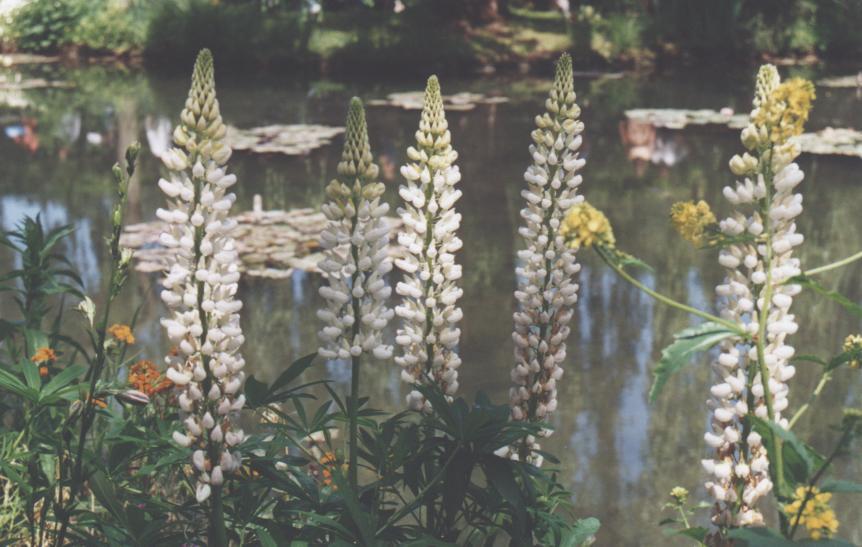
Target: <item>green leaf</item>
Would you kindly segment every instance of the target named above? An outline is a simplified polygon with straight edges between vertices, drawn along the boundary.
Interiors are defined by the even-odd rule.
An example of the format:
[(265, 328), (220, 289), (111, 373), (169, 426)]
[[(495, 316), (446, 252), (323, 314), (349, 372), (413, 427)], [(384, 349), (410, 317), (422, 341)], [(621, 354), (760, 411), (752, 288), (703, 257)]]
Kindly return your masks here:
[(89, 479), (89, 483), (94, 495), (101, 505), (106, 509), (118, 520), (123, 523), (126, 523), (126, 516), (121, 503), (117, 497), (112, 484), (103, 471), (99, 470), (94, 473)]
[(33, 363), (28, 360), (21, 363), (20, 366), (22, 370), (28, 387), (37, 391), (41, 390), (41, 378), (39, 372), (39, 367), (37, 364)]
[[(15, 394), (34, 403), (38, 397), (38, 392), (34, 389), (29, 387), (23, 383), (14, 375), (6, 370), (0, 369), (0, 391), (4, 390)], [(24, 363), (24, 367), (33, 365), (30, 363)]]
[(669, 531), (669, 535), (679, 535), (689, 537), (699, 542), (700, 543), (704, 543), (708, 530), (703, 527), (691, 527), (689, 528), (674, 530)]
[(765, 527), (752, 527), (750, 528), (738, 528), (729, 531), (728, 537), (732, 539), (741, 540), (740, 547), (784, 547), (793, 545), (792, 541), (787, 540), (776, 531)]
[(47, 396), (67, 386), (76, 378), (86, 372), (87, 368), (85, 365), (73, 365), (67, 367), (51, 379), (44, 387), (42, 391)]
[(674, 336), (674, 342), (662, 350), (661, 358), (653, 373), (654, 381), (649, 393), (649, 402), (654, 402), (671, 376), (688, 364), (695, 353), (707, 350), (719, 342), (736, 334), (736, 333), (716, 323), (707, 322), (700, 325), (682, 330)]
[[(812, 448), (803, 442), (791, 431), (783, 428), (772, 422), (751, 416), (746, 419), (751, 420), (753, 428), (762, 436), (770, 461), (774, 461), (774, 437), (781, 439), (783, 448), (784, 476), (786, 480), (785, 491), (776, 493), (781, 498), (789, 499), (792, 495), (795, 487), (801, 485), (807, 485), (811, 478), (823, 463), (824, 459)], [(770, 467), (770, 472), (775, 482), (775, 470)]]
[(295, 361), (275, 380), (270, 388), (270, 392), (274, 393), (283, 387), (288, 385), (302, 374), (306, 370), (313, 365), (314, 360), (317, 356), (317, 352), (303, 356)]
[(564, 535), (560, 544), (563, 547), (580, 547), (596, 535), (600, 527), (600, 521), (593, 517), (578, 520)]
[(862, 484), (845, 480), (838, 480), (832, 479), (824, 481), (820, 487), (820, 490), (824, 492), (845, 493), (862, 493)]
[(805, 288), (811, 289), (815, 292), (832, 300), (842, 306), (850, 313), (862, 319), (862, 307), (837, 291), (828, 289), (810, 277), (803, 274), (791, 278), (784, 283), (789, 284), (797, 284)]

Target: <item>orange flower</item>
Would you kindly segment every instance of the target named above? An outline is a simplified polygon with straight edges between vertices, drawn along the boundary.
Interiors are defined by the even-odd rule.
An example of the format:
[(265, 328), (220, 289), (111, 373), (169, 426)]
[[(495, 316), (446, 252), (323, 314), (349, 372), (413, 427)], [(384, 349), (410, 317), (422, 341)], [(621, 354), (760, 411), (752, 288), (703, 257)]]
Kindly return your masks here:
[(90, 399), (90, 403), (94, 406), (103, 409), (107, 408), (107, 403), (103, 399), (95, 398), (91, 396)]
[(173, 382), (163, 376), (153, 363), (148, 360), (140, 360), (130, 368), (128, 380), (130, 386), (144, 393), (149, 396), (165, 391), (173, 387)]
[(106, 331), (117, 340), (126, 344), (135, 344), (135, 338), (130, 327), (124, 324), (112, 324)]
[(39, 376), (43, 378), (48, 376), (49, 372), (49, 371), (47, 366), (43, 366), (39, 367)]
[(35, 363), (52, 362), (56, 361), (57, 357), (53, 349), (49, 347), (39, 347), (36, 351), (31, 358), (31, 362)]

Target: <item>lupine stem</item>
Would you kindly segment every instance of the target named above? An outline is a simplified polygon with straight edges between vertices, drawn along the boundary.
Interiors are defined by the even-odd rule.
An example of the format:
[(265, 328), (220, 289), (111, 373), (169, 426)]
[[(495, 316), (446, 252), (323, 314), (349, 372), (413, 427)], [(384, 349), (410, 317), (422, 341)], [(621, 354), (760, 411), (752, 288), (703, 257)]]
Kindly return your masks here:
[(807, 276), (817, 275), (823, 273), (845, 266), (862, 259), (862, 251), (860, 251), (843, 259), (802, 272)]
[(677, 301), (654, 290), (648, 287), (629, 274), (619, 265), (608, 256), (607, 252), (600, 246), (596, 246), (596, 250), (605, 263), (610, 267), (625, 280), (656, 300), (670, 306), (680, 310), (719, 324), (747, 339), (749, 335), (737, 325), (714, 315)]

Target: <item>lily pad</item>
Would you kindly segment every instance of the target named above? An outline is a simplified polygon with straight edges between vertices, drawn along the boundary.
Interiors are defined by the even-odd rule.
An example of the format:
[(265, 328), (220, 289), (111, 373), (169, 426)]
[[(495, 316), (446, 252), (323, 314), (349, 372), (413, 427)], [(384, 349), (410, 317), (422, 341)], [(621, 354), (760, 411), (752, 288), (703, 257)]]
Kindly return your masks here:
[(709, 109), (700, 109), (694, 110), (662, 108), (656, 109), (638, 109), (628, 110), (624, 113), (628, 119), (652, 125), (658, 128), (677, 129), (682, 129), (690, 125), (722, 125), (736, 129), (743, 129), (748, 123), (748, 114), (736, 114), (731, 110), (716, 111)]
[(840, 76), (821, 79), (817, 82), (817, 86), (837, 88), (862, 88), (862, 72), (852, 75)]
[[(456, 94), (443, 96), (444, 107), (450, 111), (467, 111), (475, 109), (477, 105), (497, 104), (508, 102), (508, 98), (500, 96), (487, 96), (479, 93), (461, 92)], [(386, 99), (369, 100), (366, 104), (370, 106), (383, 106), (396, 107), (408, 110), (419, 110), (423, 109), (424, 92), (420, 91), (390, 93)]]
[(311, 124), (300, 124), (280, 125), (276, 124), (246, 129), (240, 129), (228, 125), (226, 139), (228, 144), (236, 151), (247, 151), (260, 154), (277, 153), (288, 155), (305, 155), (318, 148), (331, 144), (333, 138), (345, 132), (345, 128)]
[(804, 153), (827, 155), (836, 155), (856, 157), (862, 157), (862, 132), (854, 129), (844, 128), (834, 128), (828, 127), (815, 133), (805, 133), (794, 138)]
[[(327, 221), (323, 214), (310, 208), (288, 210), (260, 210), (244, 212), (233, 217), (237, 224), (232, 235), (236, 240), (241, 262), (240, 270), (249, 276), (273, 279), (286, 279), (296, 270), (319, 273), (318, 263), (323, 259), (319, 239)], [(165, 223), (158, 221), (127, 226), (121, 237), (121, 245), (134, 251), (136, 270), (143, 272), (160, 272), (166, 268), (170, 253), (158, 243), (159, 236), (165, 228)], [(393, 239), (400, 225), (400, 219), (387, 218)], [(389, 252), (394, 256), (397, 252), (397, 246), (392, 245)]]

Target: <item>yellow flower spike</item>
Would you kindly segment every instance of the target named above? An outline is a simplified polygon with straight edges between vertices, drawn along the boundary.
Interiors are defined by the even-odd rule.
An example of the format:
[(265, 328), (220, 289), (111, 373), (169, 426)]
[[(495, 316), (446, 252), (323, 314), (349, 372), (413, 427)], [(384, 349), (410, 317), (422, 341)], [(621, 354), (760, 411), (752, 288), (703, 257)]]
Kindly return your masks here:
[(130, 327), (124, 324), (113, 324), (107, 329), (107, 333), (111, 335), (115, 339), (120, 342), (130, 345), (135, 343), (135, 338)]
[(709, 206), (705, 201), (701, 200), (696, 203), (692, 201), (678, 202), (672, 205), (670, 215), (672, 224), (679, 234), (686, 240), (696, 246), (700, 246), (703, 242), (704, 231), (707, 227), (717, 222), (716, 218)]
[[(833, 509), (828, 505), (833, 494), (826, 492), (821, 492), (816, 488), (798, 487), (795, 492), (794, 501), (783, 506), (783, 511), (791, 523), (795, 523), (798, 515), (799, 525), (804, 526), (808, 532), (811, 539), (817, 540), (826, 537), (830, 537), (837, 531), (839, 524)], [(809, 500), (802, 507), (807, 495)], [(802, 511), (800, 516), (800, 507)]]
[[(846, 336), (842, 349), (845, 353), (854, 351), (858, 352), (862, 352), (862, 335), (859, 334), (851, 335)], [(850, 367), (855, 369), (860, 367), (860, 357), (857, 356), (847, 362)]]
[(560, 229), (560, 233), (572, 248), (590, 247), (597, 243), (610, 247), (615, 247), (615, 239), (610, 222), (601, 211), (584, 201), (569, 210)]

